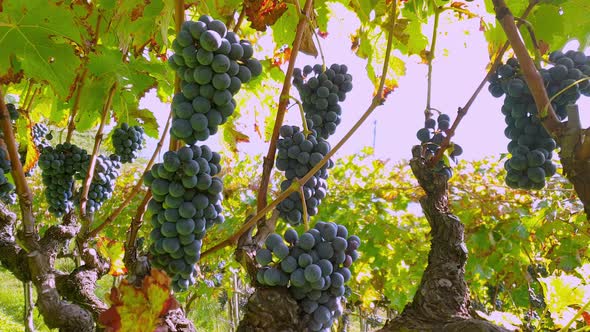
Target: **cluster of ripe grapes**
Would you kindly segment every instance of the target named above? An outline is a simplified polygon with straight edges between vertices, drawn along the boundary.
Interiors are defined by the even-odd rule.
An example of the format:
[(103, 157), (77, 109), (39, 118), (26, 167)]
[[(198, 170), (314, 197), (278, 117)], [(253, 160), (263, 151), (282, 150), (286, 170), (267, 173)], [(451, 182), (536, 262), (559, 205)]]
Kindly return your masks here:
[[(9, 157), (7, 152), (4, 146), (0, 146), (0, 170), (1, 168), (0, 177), (0, 200), (7, 204), (14, 204), (16, 201), (16, 197), (15, 188), (14, 184), (9, 181), (5, 174), (8, 174), (11, 170), (11, 165)], [(19, 117), (19, 113), (15, 105), (11, 103), (6, 103), (7, 110), (8, 110), (11, 121), (16, 121)], [(3, 137), (1, 130), (0, 131), (0, 138)]]
[[(345, 100), (346, 94), (352, 90), (352, 75), (348, 73), (348, 69), (346, 65), (334, 64), (324, 71), (322, 64), (317, 64), (312, 67), (308, 65), (302, 69), (296, 68), (293, 74), (293, 84), (298, 90), (301, 98), (306, 119), (311, 120), (310, 129), (316, 130), (319, 137), (327, 139), (336, 132), (336, 127), (341, 123), (342, 110), (339, 103)], [(309, 77), (313, 72), (314, 76)]]
[[(422, 144), (424, 146), (427, 158), (434, 156), (439, 151), (441, 144), (447, 135), (446, 131), (451, 127), (451, 119), (447, 114), (441, 113), (436, 120), (431, 117), (425, 120), (424, 127), (417, 131), (417, 138)], [(435, 166), (435, 170), (447, 176), (447, 178), (451, 178), (453, 174), (451, 168), (446, 165), (441, 159)], [(450, 148), (449, 156), (452, 158), (456, 158), (462, 154), (463, 150), (461, 146), (455, 143), (453, 143)]]
[[(556, 142), (542, 125), (538, 116), (539, 112), (532, 96), (521, 72), (518, 59), (512, 58), (498, 68), (490, 80), (489, 92), (496, 97), (506, 96), (501, 110), (505, 117), (506, 127), (505, 136), (511, 140), (507, 148), (512, 157), (506, 161), (505, 166), (507, 173), (505, 179), (507, 185), (512, 188), (529, 189), (541, 189), (545, 187), (547, 179), (556, 173), (557, 166), (552, 162), (553, 152), (557, 146)], [(590, 95), (590, 85), (589, 81), (576, 82), (590, 75), (590, 58), (581, 52), (569, 51), (564, 54), (560, 50), (550, 53), (549, 60), (552, 66), (539, 70), (544, 82), (545, 88), (550, 98), (560, 93), (552, 102), (552, 106), (561, 121), (567, 118), (566, 105), (575, 104), (581, 95)]]
[(144, 181), (152, 189), (153, 197), (148, 206), (152, 213), (152, 224), (154, 228), (151, 234), (152, 244), (150, 248), (155, 266), (164, 269), (172, 278), (174, 291), (183, 291), (195, 283), (196, 272), (194, 264), (200, 259), (201, 241), (207, 228), (216, 223), (223, 223), (222, 202), (223, 181), (217, 175), (220, 170), (220, 155), (205, 145), (199, 146), (195, 142), (206, 140), (218, 131), (218, 126), (224, 124), (233, 113), (236, 106), (235, 96), (243, 84), (262, 73), (262, 64), (254, 58), (252, 45), (228, 30), (224, 23), (205, 14), (196, 21), (185, 21), (172, 44), (175, 53), (169, 58), (169, 64), (177, 73), (181, 81), (181, 92), (174, 95), (172, 103), (173, 118), (170, 132), (171, 136), (188, 144), (176, 152), (170, 151), (165, 154), (163, 163), (155, 165)]
[[(280, 138), (277, 143), (277, 149), (276, 166), (278, 170), (284, 171), (286, 179), (281, 182), (281, 190), (285, 191), (292, 183), (306, 174), (323, 159), (326, 154), (330, 151), (330, 146), (328, 142), (322, 138), (318, 138), (314, 130), (306, 137), (303, 131), (296, 126), (283, 125), (280, 129)], [(327, 185), (328, 169), (333, 167), (333, 163), (330, 159), (322, 168), (305, 183), (302, 189), (305, 200), (308, 216), (315, 216), (318, 212), (318, 207), (327, 192)], [(300, 224), (303, 220), (303, 205), (300, 192), (294, 192), (277, 206), (281, 216), (293, 226)]]
[(224, 222), (221, 205), (223, 185), (222, 181), (214, 176), (220, 172), (220, 155), (205, 145), (184, 146), (177, 151), (169, 151), (164, 154), (163, 162), (155, 164), (145, 177), (145, 182), (151, 189), (153, 197), (148, 204), (148, 209), (151, 213), (151, 223), (153, 228), (150, 235), (152, 243), (150, 247), (153, 265), (166, 271), (172, 278), (174, 291), (185, 290), (196, 281), (196, 269), (195, 264), (200, 258), (202, 240), (207, 229), (214, 224)]
[[(93, 177), (89, 189), (87, 199), (87, 211), (93, 213), (97, 211), (107, 199), (111, 198), (116, 184), (116, 180), (120, 174), (119, 170), (121, 166), (120, 160), (117, 155), (112, 155), (109, 157), (103, 155), (99, 155), (96, 160)], [(77, 179), (83, 180), (88, 171), (89, 163), (83, 163), (81, 172), (76, 174)], [(80, 191), (76, 197), (75, 203), (79, 199)]]
[(236, 106), (236, 102), (232, 97), (240, 90), (241, 85), (260, 75), (262, 71), (262, 67), (259, 61), (253, 57), (253, 47), (247, 40), (240, 39), (235, 33), (228, 31), (224, 23), (204, 14), (196, 21), (187, 21), (183, 23), (181, 30), (172, 44), (175, 53), (169, 58), (169, 64), (177, 73), (181, 80), (182, 92), (175, 95), (173, 99), (172, 106), (174, 117), (171, 128), (172, 137), (183, 140), (188, 144), (206, 140), (218, 131), (218, 126), (226, 122), (228, 117), (232, 115)]
[(287, 287), (294, 298), (298, 301), (308, 327), (312, 331), (329, 331), (333, 323), (342, 313), (342, 301), (346, 291), (345, 285), (351, 277), (350, 266), (358, 257), (357, 249), (360, 245), (360, 238), (354, 235), (349, 236), (346, 227), (334, 223), (318, 222), (315, 227), (300, 235), (293, 229), (285, 231), (284, 238), (275, 233), (268, 236), (265, 242), (265, 247), (258, 250), (256, 254), (256, 260), (261, 266), (257, 274), (257, 281), (263, 285)]
[(75, 145), (68, 143), (59, 144), (54, 147), (50, 146), (43, 148), (39, 157), (38, 165), (42, 171), (42, 181), (46, 188), (45, 192), (46, 200), (49, 205), (48, 209), (54, 216), (60, 217), (70, 212), (74, 208), (73, 195), (73, 187), (75, 178), (82, 178), (86, 174), (83, 170), (86, 164), (88, 165), (90, 158), (87, 151)]
[(130, 126), (126, 123), (122, 123), (119, 127), (115, 128), (112, 137), (112, 144), (116, 155), (119, 156), (121, 162), (126, 163), (133, 162), (138, 156), (139, 151), (142, 149), (144, 140), (144, 129), (138, 125), (134, 126)]
[(11, 165), (9, 157), (7, 152), (4, 147), (0, 147), (0, 200), (7, 204), (14, 204), (16, 201), (15, 185), (11, 183), (5, 175), (11, 171)]
[[(73, 144), (67, 143), (58, 144), (54, 147), (50, 145), (40, 147), (40, 153), (38, 164), (42, 172), (42, 181), (46, 188), (45, 193), (46, 200), (49, 206), (48, 210), (58, 218), (73, 210), (75, 204), (79, 202), (82, 189), (75, 191), (74, 185), (76, 180), (84, 180), (89, 169), (90, 163), (90, 156), (87, 151)], [(107, 156), (98, 154), (95, 164), (94, 171), (89, 188), (87, 199), (87, 213), (94, 214), (106, 200), (112, 197), (121, 164), (118, 155)]]

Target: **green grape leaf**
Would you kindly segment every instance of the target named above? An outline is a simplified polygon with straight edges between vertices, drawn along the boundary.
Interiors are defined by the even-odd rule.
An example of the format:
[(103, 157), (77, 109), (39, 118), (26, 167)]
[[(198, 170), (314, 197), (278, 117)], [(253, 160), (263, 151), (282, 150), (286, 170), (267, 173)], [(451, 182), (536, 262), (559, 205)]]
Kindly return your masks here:
[(17, 61), (27, 77), (50, 85), (58, 96), (65, 97), (70, 94), (76, 71), (81, 62), (81, 58), (75, 54), (75, 45), (83, 45), (86, 33), (78, 25), (73, 14), (65, 2), (49, 2), (42, 0), (33, 0), (23, 1), (13, 0), (4, 2), (0, 14), (0, 48), (4, 51), (0, 55), (0, 76), (6, 75)]
[(299, 17), (296, 8), (292, 5), (288, 5), (287, 9), (279, 19), (275, 23), (272, 28), (273, 30), (273, 37), (275, 44), (279, 47), (292, 44), (295, 36), (295, 30), (293, 27), (297, 26), (298, 21)]

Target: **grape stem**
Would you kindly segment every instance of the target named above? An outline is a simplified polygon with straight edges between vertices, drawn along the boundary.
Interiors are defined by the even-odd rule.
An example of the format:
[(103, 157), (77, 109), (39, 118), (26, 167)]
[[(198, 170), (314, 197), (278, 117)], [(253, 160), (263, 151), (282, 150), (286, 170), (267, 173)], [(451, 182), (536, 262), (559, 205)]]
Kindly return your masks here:
[(99, 225), (88, 234), (87, 238), (93, 238), (107, 226), (113, 222), (120, 214), (131, 202), (135, 197), (135, 196), (141, 192), (141, 190), (145, 176), (151, 169), (164, 144), (164, 140), (165, 140), (168, 134), (171, 123), (172, 115), (172, 111), (170, 113), (161, 137), (147, 165), (146, 166), (141, 178), (137, 182), (123, 203), (114, 211)]
[(306, 231), (309, 230), (309, 217), (307, 209), (307, 206), (305, 198), (303, 188), (304, 190), (304, 186), (299, 186), (299, 192), (302, 204), (303, 216), (303, 221), (304, 227)]
[(308, 127), (306, 117), (305, 119), (305, 114), (303, 106), (301, 102), (296, 98), (292, 96), (289, 96), (289, 98), (293, 100), (298, 106), (300, 114), (302, 120), (303, 132), (306, 138), (310, 133), (311, 135), (311, 132)]
[[(305, 175), (296, 181), (283, 192), (274, 200), (263, 208), (253, 217), (248, 220), (241, 228), (228, 238), (202, 253), (201, 259), (227, 246), (235, 244), (242, 234), (246, 233), (260, 220), (293, 192), (297, 192), (299, 186), (302, 186), (324, 166), (330, 159), (348, 140), (373, 112), (375, 109), (383, 104), (385, 100), (383, 93), (387, 75), (388, 65), (393, 43), (395, 22), (395, 18), (397, 14), (397, 8), (395, 0), (393, 3), (393, 17), (388, 34), (387, 46), (381, 78), (377, 92), (370, 105), (362, 116), (338, 143), (327, 153), (321, 161), (317, 164)], [(298, 182), (298, 186), (294, 184)]]
[(31, 108), (34, 101), (35, 97), (37, 97), (41, 91), (41, 87), (37, 87), (31, 95), (26, 105), (23, 109), (27, 115), (27, 117), (30, 112)]
[(232, 30), (233, 32), (237, 33), (239, 30), (245, 18), (245, 7), (243, 4), (243, 6), (237, 21), (235, 25)]
[[(185, 8), (185, 4), (184, 0), (175, 0), (175, 12), (174, 16), (176, 33), (177, 35), (180, 33), (182, 25), (185, 19), (185, 14), (184, 12)], [(181, 80), (178, 74), (179, 73), (175, 73), (174, 91), (175, 95), (181, 91)], [(180, 142), (178, 141), (171, 135), (169, 145), (169, 150), (176, 151), (180, 146)], [(171, 105), (171, 114), (173, 111)]]
[[(29, 80), (27, 83), (27, 92), (25, 92), (24, 97), (21, 104), (22, 108), (24, 109), (28, 108), (25, 106), (29, 104), (29, 98), (31, 97), (31, 93), (33, 90), (34, 83), (33, 82)], [(21, 92), (21, 96), (23, 95)]]
[(427, 94), (425, 112), (425, 120), (431, 119), (432, 115), (431, 109), (432, 110), (431, 106), (432, 84), (432, 77), (433, 67), (432, 63), (435, 56), (436, 45), (438, 32), (439, 22), (440, 15), (442, 11), (436, 4), (434, 1), (431, 1), (434, 6), (434, 22), (433, 26), (432, 39), (429, 51), (427, 57), (428, 61), (427, 88)]
[(21, 93), (20, 95), (22, 98), (22, 100), (21, 105), (25, 105), (28, 103), (28, 99), (32, 90), (34, 83), (30, 80), (28, 80), (25, 87)]
[(23, 246), (26, 251), (31, 252), (38, 249), (39, 245), (37, 241), (38, 237), (37, 231), (35, 227), (35, 219), (32, 210), (33, 197), (29, 187), (21, 164), (16, 141), (9, 113), (5, 103), (3, 94), (0, 90), (0, 128), (4, 134), (4, 141), (11, 165), (11, 173), (14, 180), (17, 194), (19, 198), (19, 205), (21, 210), (24, 232)]
[[(503, 55), (511, 44), (507, 40), (502, 47), (498, 50), (493, 58), (493, 62), (489, 65), (489, 69), (488, 71), (476, 89), (464, 106), (458, 108), (457, 116), (451, 126), (446, 132), (447, 134), (435, 155), (430, 162), (430, 165), (436, 165), (443, 155), (445, 151), (450, 144), (451, 140), (455, 133), (458, 126), (467, 113), (474, 102), (487, 83), (489, 79), (501, 62)], [(529, 4), (521, 16), (522, 20), (527, 17), (539, 0), (529, 1)]]
[(279, 130), (282, 125), (288, 104), (291, 86), (291, 81), (297, 56), (302, 42), (303, 34), (308, 22), (307, 18), (310, 14), (312, 9), (313, 0), (306, 0), (303, 11), (297, 10), (302, 15), (299, 19), (286, 73), (281, 93), (279, 99), (279, 103), (277, 113), (273, 130), (267, 154), (263, 162), (263, 172), (261, 177), (259, 189), (257, 197), (257, 211), (262, 212), (267, 204), (267, 196), (270, 179), (270, 175), (273, 168), (276, 150), (276, 145), (279, 138)]
[[(566, 91), (571, 88), (575, 86), (579, 83), (590, 80), (590, 77), (587, 77), (580, 79), (570, 84), (564, 88), (559, 91), (549, 99), (549, 105), (558, 97)], [(543, 118), (548, 115), (548, 110), (546, 106), (539, 114), (539, 118)]]
[(90, 158), (89, 165), (86, 176), (81, 189), (80, 206), (80, 216), (82, 220), (83, 229), (89, 226), (87, 218), (86, 207), (90, 185), (94, 176), (94, 171), (101, 143), (102, 143), (104, 126), (110, 111), (114, 95), (117, 90), (118, 84), (116, 80), (110, 88), (106, 102), (103, 107), (102, 114), (99, 126), (95, 136), (95, 140), (92, 154)]
[(81, 74), (77, 78), (76, 94), (74, 98), (74, 102), (71, 109), (70, 114), (70, 118), (68, 123), (66, 139), (67, 143), (71, 142), (71, 139), (75, 130), (76, 125), (75, 124), (75, 118), (80, 105), (81, 92), (83, 88), (86, 78), (89, 69), (85, 66)]

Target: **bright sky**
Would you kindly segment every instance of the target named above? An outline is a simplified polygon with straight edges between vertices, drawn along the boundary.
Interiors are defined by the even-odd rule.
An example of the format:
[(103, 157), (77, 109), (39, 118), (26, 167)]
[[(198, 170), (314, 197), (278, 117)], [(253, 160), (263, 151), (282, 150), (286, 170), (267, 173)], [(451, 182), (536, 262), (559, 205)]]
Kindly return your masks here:
[[(374, 146), (376, 157), (397, 161), (410, 158), (411, 146), (417, 144), (416, 131), (423, 126), (423, 113), (426, 102), (427, 67), (415, 56), (407, 60), (406, 76), (399, 79), (399, 87), (388, 97), (387, 102), (373, 113), (336, 156), (356, 153), (366, 146)], [(449, 15), (441, 16), (432, 84), (432, 107), (448, 114), (454, 119), (458, 108), (464, 105), (484, 76), (489, 57), (487, 46), (483, 33), (479, 31), (479, 18), (458, 22)], [(366, 61), (359, 58), (350, 50), (350, 36), (359, 27), (359, 22), (353, 14), (346, 12), (340, 4), (334, 4), (332, 8), (336, 14), (328, 27), (329, 36), (321, 41), (328, 66), (333, 63), (345, 63), (353, 77), (353, 89), (342, 104), (343, 116), (336, 134), (329, 138), (333, 147), (354, 124), (370, 104), (374, 88), (368, 79), (365, 68)], [(453, 140), (464, 148), (463, 159), (479, 159), (505, 153), (508, 140), (503, 134), (505, 126), (504, 118), (500, 111), (502, 99), (493, 98), (485, 87), (458, 128)], [(245, 128), (251, 142), (239, 145), (240, 152), (250, 154), (266, 154), (269, 145), (254, 133), (254, 128)], [(141, 106), (155, 110), (162, 130), (170, 107), (161, 103), (153, 93), (144, 98)], [(302, 126), (297, 108), (292, 107), (286, 117), (285, 123)], [(320, 63), (321, 59), (299, 54), (296, 67), (302, 68), (306, 64)], [(583, 121), (590, 117), (584, 115), (584, 109), (590, 109), (590, 98), (584, 98), (579, 101)], [(221, 149), (219, 134), (205, 142), (215, 149)], [(149, 148), (144, 150), (144, 156), (149, 157), (155, 146), (155, 140), (149, 140)], [(432, 31), (432, 22), (424, 27), (425, 35), (430, 38)], [(575, 41), (568, 44), (566, 50), (578, 47)], [(272, 52), (273, 47), (263, 47), (264, 51)], [(493, 17), (487, 15), (485, 20), (492, 23)], [(258, 59), (269, 55), (257, 53)], [(480, 15), (486, 10), (475, 8)], [(298, 97), (297, 91), (293, 87), (292, 94)]]

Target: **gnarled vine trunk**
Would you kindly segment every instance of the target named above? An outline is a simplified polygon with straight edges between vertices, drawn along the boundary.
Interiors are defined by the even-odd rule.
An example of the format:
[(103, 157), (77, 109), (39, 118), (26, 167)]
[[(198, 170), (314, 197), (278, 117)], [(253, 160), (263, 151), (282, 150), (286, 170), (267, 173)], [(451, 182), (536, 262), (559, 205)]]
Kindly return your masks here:
[(504, 331), (506, 330), (484, 321), (478, 320), (471, 316), (469, 310), (469, 292), (464, 276), (468, 252), (464, 240), (464, 226), (456, 216), (451, 213), (448, 203), (448, 179), (446, 175), (434, 171), (423, 157), (421, 146), (415, 146), (412, 151), (413, 157), (410, 163), (413, 172), (426, 194), (420, 201), (422, 208), (431, 227), (432, 239), (428, 262), (419, 287), (412, 302), (406, 306), (401, 315), (387, 323), (381, 332), (400, 331)]
[(286, 288), (282, 287), (260, 287), (251, 295), (245, 308), (244, 312), (244, 316), (238, 327), (238, 332), (298, 332), (305, 331), (305, 327), (299, 316), (299, 307), (295, 299), (293, 299)]

